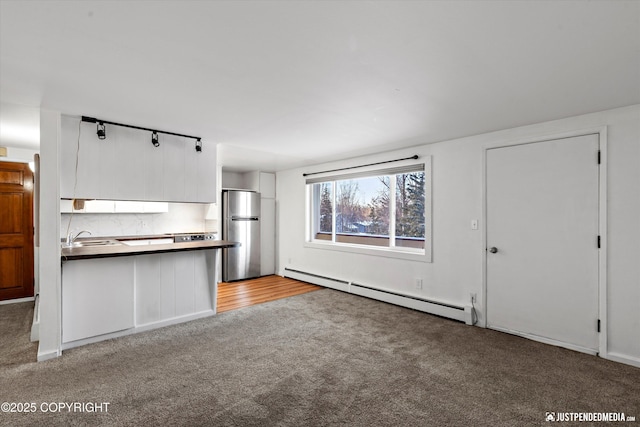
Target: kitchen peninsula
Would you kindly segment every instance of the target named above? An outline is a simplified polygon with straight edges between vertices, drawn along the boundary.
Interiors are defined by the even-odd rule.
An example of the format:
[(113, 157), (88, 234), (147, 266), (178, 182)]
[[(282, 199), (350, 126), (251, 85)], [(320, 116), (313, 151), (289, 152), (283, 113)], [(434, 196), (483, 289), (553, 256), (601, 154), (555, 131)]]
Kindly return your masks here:
[(214, 315), (216, 311), (217, 281), (216, 269), (219, 249), (238, 246), (238, 243), (218, 240), (180, 241), (180, 236), (166, 235), (150, 236), (108, 237), (79, 239), (70, 247), (64, 247), (61, 252), (62, 270), (62, 350), (94, 342)]

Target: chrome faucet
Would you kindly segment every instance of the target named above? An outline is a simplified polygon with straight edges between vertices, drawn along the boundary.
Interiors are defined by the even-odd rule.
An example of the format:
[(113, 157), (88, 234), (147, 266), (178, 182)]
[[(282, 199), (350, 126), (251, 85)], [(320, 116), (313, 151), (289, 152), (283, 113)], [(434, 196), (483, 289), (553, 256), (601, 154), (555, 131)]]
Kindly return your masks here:
[(88, 233), (89, 235), (93, 234), (89, 231), (87, 230), (83, 230), (79, 232), (74, 236), (73, 237), (73, 232), (71, 232), (67, 235), (66, 240), (66, 245), (67, 247), (71, 247), (77, 238), (83, 233)]

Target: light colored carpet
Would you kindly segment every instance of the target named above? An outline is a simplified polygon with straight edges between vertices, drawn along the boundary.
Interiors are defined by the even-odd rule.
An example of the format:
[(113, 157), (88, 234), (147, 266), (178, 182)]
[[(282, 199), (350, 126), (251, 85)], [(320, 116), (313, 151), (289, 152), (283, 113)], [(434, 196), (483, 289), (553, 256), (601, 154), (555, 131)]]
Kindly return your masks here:
[[(35, 362), (37, 358), (37, 350), (38, 344), (30, 342), (30, 333), (33, 320), (34, 302), (21, 302), (23, 303), (5, 304), (0, 305), (0, 373), (5, 366), (31, 362)], [(3, 393), (0, 389), (0, 397)]]
[(0, 366), (0, 402), (34, 402), (39, 407), (44, 402), (110, 402), (108, 413), (56, 413), (12, 414), (0, 413), (1, 425), (161, 425), (276, 426), (500, 426), (545, 425), (545, 412), (620, 412), (640, 418), (640, 369), (489, 330), (477, 328), (403, 308), (327, 289), (166, 328), (65, 351), (61, 358), (44, 362)]

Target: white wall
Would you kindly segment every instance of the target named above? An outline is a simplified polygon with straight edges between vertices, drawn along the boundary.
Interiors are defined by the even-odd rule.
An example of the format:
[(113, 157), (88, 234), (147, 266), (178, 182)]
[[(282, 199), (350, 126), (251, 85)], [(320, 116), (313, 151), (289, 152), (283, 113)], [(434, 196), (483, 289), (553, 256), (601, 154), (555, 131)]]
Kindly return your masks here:
[(14, 161), (19, 162), (30, 162), (34, 161), (34, 155), (39, 152), (38, 150), (22, 148), (7, 146), (7, 154), (6, 158), (4, 157), (0, 158), (0, 160)]
[(20, 158), (23, 152), (35, 151), (39, 148), (40, 142), (40, 107), (35, 107), (3, 102), (0, 102), (0, 146), (8, 147), (10, 156)]
[(205, 217), (209, 204), (189, 203), (169, 203), (169, 211), (165, 213), (142, 213), (94, 214), (88, 213), (62, 214), (61, 218), (60, 237), (64, 238), (69, 231), (76, 232), (83, 230), (88, 230), (92, 232), (92, 236), (123, 236), (146, 235), (174, 233), (205, 232)]
[(40, 249), (39, 272), (40, 281), (39, 290), (39, 334), (38, 361), (60, 356), (61, 330), (61, 284), (60, 241), (59, 172), (58, 164), (59, 158), (60, 130), (60, 112), (41, 110), (40, 115), (41, 147), (41, 154), (40, 171), (41, 175), (40, 200)]
[[(344, 161), (279, 172), (277, 176), (279, 271), (289, 267), (376, 287), (390, 289), (434, 300), (461, 305), (467, 304), (469, 292), (477, 293), (481, 303), (483, 287), (483, 223), (477, 231), (470, 229), (470, 220), (483, 218), (483, 155), (487, 147), (509, 144), (522, 139), (540, 139), (570, 132), (607, 126), (608, 138), (608, 277), (608, 320), (605, 324), (608, 336), (608, 357), (640, 366), (640, 229), (640, 105), (432, 144)], [(433, 263), (427, 263), (305, 247), (305, 189), (303, 173), (356, 165), (414, 155), (432, 155), (432, 177)], [(423, 290), (414, 290), (415, 278), (423, 278)], [(479, 305), (480, 324), (484, 323), (484, 307)]]

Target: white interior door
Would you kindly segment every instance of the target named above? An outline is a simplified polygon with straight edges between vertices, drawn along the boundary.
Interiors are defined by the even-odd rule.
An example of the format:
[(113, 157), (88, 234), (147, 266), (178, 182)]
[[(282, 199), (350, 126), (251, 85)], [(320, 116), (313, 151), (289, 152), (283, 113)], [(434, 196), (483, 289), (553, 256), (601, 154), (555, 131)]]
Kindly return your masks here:
[(520, 335), (585, 352), (598, 353), (598, 187), (599, 173), (597, 159), (599, 135), (588, 135), (487, 150), (487, 327)]

